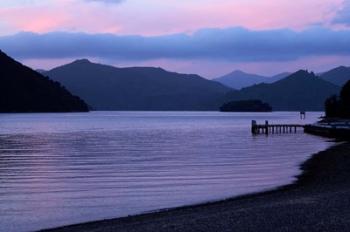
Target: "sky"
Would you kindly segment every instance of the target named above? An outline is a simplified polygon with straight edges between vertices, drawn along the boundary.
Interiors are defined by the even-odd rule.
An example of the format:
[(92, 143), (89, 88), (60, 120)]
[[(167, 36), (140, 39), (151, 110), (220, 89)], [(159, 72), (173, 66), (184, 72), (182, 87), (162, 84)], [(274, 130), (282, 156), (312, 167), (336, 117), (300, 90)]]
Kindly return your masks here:
[(321, 72), (340, 65), (350, 65), (350, 0), (177, 0), (0, 0), (0, 49), (27, 65), (37, 69), (49, 69), (82, 58), (87, 58), (95, 62), (110, 64), (120, 67), (133, 66), (154, 66), (185, 73), (196, 73), (208, 78), (217, 77), (237, 69), (264, 75), (272, 75), (282, 72), (291, 72), (301, 69), (306, 69)]

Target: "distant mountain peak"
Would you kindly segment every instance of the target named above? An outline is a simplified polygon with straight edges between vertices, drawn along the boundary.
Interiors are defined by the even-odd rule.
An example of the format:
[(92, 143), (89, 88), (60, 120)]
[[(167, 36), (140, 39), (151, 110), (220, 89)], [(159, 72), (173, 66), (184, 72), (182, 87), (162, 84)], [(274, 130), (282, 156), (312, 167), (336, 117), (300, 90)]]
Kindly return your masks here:
[(277, 75), (270, 77), (265, 76), (256, 74), (247, 73), (243, 71), (239, 70), (236, 70), (224, 76), (215, 79), (213, 80), (235, 89), (240, 89), (258, 84), (265, 83), (272, 83), (281, 79), (284, 78), (290, 74), (288, 73), (281, 73)]
[(350, 69), (350, 67), (344, 66), (339, 66), (335, 68), (323, 73), (324, 74), (325, 74), (336, 71), (349, 71)]
[(241, 70), (234, 70), (234, 71), (230, 73), (232, 74), (247, 74), (247, 73)]
[(311, 78), (309, 79), (317, 78), (317, 77), (314, 72), (310, 72), (307, 70), (299, 70), (294, 73), (293, 73), (285, 78), (282, 79), (276, 82), (296, 82), (308, 79)]
[(340, 66), (338, 67), (323, 73), (320, 75), (322, 79), (323, 79), (339, 86), (343, 86), (346, 82), (350, 80), (350, 67), (342, 66)]
[(92, 62), (90, 60), (86, 59), (78, 59), (73, 62), (71, 63), (74, 64), (91, 64)]
[(349, 67), (342, 65), (336, 68), (337, 69), (345, 69), (349, 68)]
[(298, 70), (298, 71), (290, 75), (290, 77), (301, 76), (305, 77), (306, 76), (311, 76), (316, 77), (315, 73), (314, 72), (310, 72), (307, 70)]

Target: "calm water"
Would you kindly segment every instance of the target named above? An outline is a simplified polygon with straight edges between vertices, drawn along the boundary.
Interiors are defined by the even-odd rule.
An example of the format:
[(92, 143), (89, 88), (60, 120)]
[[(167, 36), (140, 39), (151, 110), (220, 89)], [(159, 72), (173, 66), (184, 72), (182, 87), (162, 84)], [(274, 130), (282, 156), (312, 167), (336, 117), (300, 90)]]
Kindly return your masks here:
[[(298, 113), (238, 113), (200, 112), (94, 112), (78, 114), (0, 114), (0, 231), (27, 231), (101, 219), (119, 217), (159, 209), (209, 201), (269, 189), (292, 182), (299, 173), (298, 165), (316, 152), (325, 149), (331, 145), (324, 139), (300, 133), (296, 134), (251, 137), (250, 130), (251, 119), (262, 120), (268, 119), (273, 123), (290, 123), (299, 122)], [(316, 121), (323, 113), (308, 113), (307, 120), (301, 123)]]

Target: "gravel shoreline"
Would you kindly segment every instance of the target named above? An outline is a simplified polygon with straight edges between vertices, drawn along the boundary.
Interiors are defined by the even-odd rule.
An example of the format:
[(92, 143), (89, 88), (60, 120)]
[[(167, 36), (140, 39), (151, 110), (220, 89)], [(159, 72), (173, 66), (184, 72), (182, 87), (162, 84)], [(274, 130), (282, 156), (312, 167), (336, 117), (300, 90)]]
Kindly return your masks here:
[(344, 143), (330, 148), (325, 151), (318, 153), (301, 165), (303, 172), (295, 183), (271, 191), (243, 196), (231, 199), (199, 205), (177, 208), (164, 211), (128, 217), (87, 223), (46, 230), (52, 232), (69, 232), (84, 231), (88, 232), (113, 231), (143, 232), (152, 231), (182, 232), (191, 231), (269, 231), (350, 231), (350, 143)]

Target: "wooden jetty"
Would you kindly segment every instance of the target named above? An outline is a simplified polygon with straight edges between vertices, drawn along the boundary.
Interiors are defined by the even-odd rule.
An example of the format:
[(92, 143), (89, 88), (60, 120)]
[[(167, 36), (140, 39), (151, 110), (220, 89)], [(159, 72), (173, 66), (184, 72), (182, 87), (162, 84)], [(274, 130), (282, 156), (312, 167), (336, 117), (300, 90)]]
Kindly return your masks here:
[(304, 129), (305, 133), (306, 133), (327, 137), (332, 138), (336, 138), (342, 140), (344, 139), (348, 141), (350, 140), (350, 122), (344, 120), (342, 121), (330, 123), (324, 123), (320, 122), (310, 125), (306, 125)]
[(297, 133), (298, 129), (304, 129), (304, 125), (296, 124), (269, 124), (269, 122), (265, 120), (265, 124), (256, 124), (258, 123), (254, 120), (253, 119), (251, 127), (251, 131), (253, 135), (264, 134), (268, 135), (269, 134), (274, 134)]

